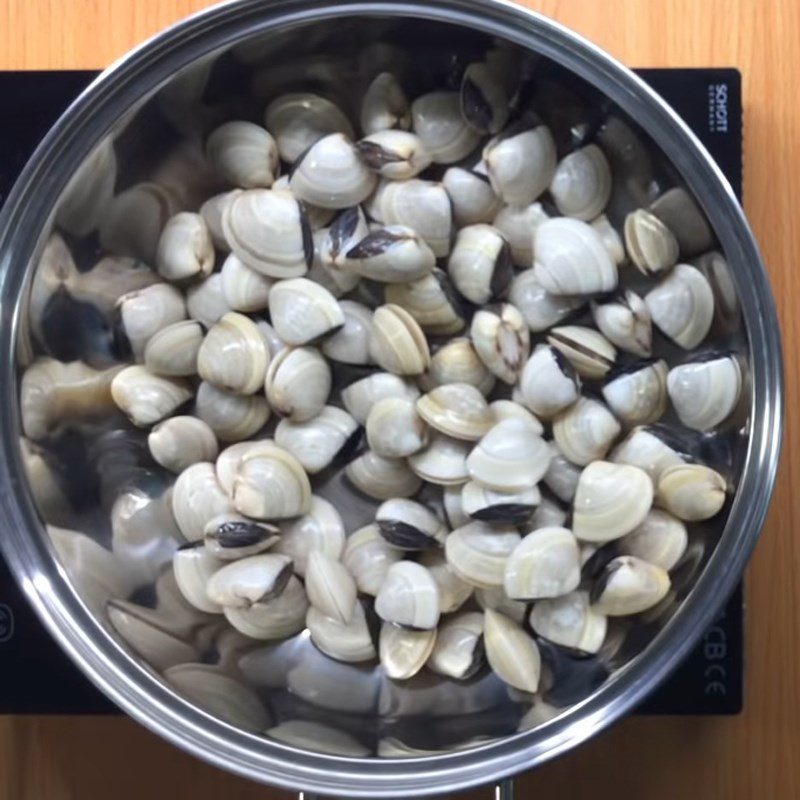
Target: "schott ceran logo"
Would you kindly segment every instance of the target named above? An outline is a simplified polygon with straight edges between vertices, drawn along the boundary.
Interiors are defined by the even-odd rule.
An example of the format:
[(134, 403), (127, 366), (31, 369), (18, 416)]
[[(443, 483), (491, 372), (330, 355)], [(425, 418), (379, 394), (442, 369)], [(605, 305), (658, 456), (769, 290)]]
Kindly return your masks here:
[(708, 87), (708, 123), (710, 132), (724, 133), (728, 132), (728, 85), (724, 84), (710, 84)]

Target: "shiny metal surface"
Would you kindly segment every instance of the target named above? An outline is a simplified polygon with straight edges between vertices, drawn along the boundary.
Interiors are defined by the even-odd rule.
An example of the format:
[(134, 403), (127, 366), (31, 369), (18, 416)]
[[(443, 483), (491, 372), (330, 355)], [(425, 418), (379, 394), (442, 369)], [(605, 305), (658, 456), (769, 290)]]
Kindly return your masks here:
[[(89, 676), (131, 715), (177, 745), (224, 768), (267, 783), (350, 797), (424, 795), (480, 784), (533, 767), (590, 737), (634, 706), (682, 659), (735, 585), (760, 531), (774, 481), (781, 435), (782, 389), (780, 340), (773, 302), (755, 243), (729, 186), (689, 130), (644, 84), (597, 49), (557, 25), (508, 3), (464, 0), (324, 4), (307, 0), (244, 0), (212, 8), (147, 43), (101, 76), (58, 123), (26, 168), (0, 216), (0, 342), (3, 438), (0, 465), (0, 503), (7, 523), (2, 549), (29, 597), (55, 637)], [(386, 680), (377, 667), (341, 665), (322, 656), (302, 634), (277, 645), (255, 645), (195, 615), (183, 616), (163, 567), (176, 543), (162, 514), (166, 477), (151, 467), (141, 436), (115, 418), (48, 445), (66, 475), (73, 508), (49, 521), (85, 532), (105, 547), (114, 541), (107, 517), (120, 492), (129, 492), (146, 520), (121, 558), (133, 570), (136, 599), (166, 612), (180, 636), (190, 636), (198, 653), (255, 691), (269, 713), (271, 734), (263, 736), (263, 718), (247, 731), (216, 718), (175, 693), (152, 666), (133, 656), (106, 622), (104, 593), (87, 574), (86, 560), (56, 557), (27, 488), (18, 445), (18, 356), (24, 360), (30, 337), (26, 290), (67, 181), (95, 146), (113, 138), (120, 165), (116, 191), (144, 178), (166, 182), (193, 174), (177, 154), (167, 165), (153, 161), (153, 153), (179, 154), (181, 139), (233, 114), (248, 113), (237, 87), (252, 84), (260, 102), (298, 81), (298, 63), (309, 65), (302, 86), (329, 79), (333, 54), (333, 88), (345, 86), (359, 74), (349, 60), (374, 41), (413, 42), (414, 58), (407, 68), (419, 87), (445, 80), (453, 60), (485, 46), (495, 36), (537, 55), (540, 101), (563, 147), (594, 134), (618, 157), (618, 183), (611, 214), (616, 225), (632, 206), (649, 203), (672, 185), (686, 185), (701, 205), (727, 258), (741, 305), (744, 328), (718, 332), (713, 345), (740, 351), (750, 362), (750, 402), (740, 427), (688, 441), (689, 450), (723, 471), (737, 489), (725, 525), (705, 524), (694, 538), (670, 598), (635, 629), (619, 624), (598, 658), (576, 661), (554, 650), (543, 655), (558, 680), (542, 700), (516, 696), (486, 673), (461, 686), (424, 674), (402, 685)], [(113, 360), (101, 325), (71, 309), (46, 335), (64, 361), (89, 351), (98, 367)], [(372, 512), (334, 482), (324, 492), (348, 507), (348, 530)], [(79, 267), (87, 268), (96, 256), (96, 240), (77, 241)], [(297, 720), (305, 722), (302, 740), (275, 727)], [(497, 788), (498, 798), (510, 797), (510, 788)]]

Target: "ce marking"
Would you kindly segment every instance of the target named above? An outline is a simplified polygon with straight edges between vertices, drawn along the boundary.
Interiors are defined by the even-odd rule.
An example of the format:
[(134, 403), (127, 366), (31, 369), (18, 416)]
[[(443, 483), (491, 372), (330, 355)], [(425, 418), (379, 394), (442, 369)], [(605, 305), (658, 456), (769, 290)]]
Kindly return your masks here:
[(727, 686), (725, 682), (727, 679), (727, 671), (721, 664), (712, 664), (707, 667), (704, 672), (705, 683), (704, 694), (709, 695), (719, 695), (723, 696), (727, 695)]

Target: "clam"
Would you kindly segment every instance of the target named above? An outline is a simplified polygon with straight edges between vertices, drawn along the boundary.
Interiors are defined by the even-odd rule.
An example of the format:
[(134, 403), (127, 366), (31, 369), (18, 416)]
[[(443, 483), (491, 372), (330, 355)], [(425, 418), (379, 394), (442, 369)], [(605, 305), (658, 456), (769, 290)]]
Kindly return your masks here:
[(477, 588), (474, 595), (477, 603), (481, 609), (498, 611), (519, 624), (523, 624), (528, 607), (526, 603), (508, 598), (501, 584), (497, 586), (486, 588)]
[(236, 476), (236, 471), (240, 460), (243, 455), (259, 445), (264, 440), (263, 438), (254, 440), (237, 442), (229, 445), (221, 451), (215, 462), (215, 470), (217, 478), (224, 491), (230, 496), (232, 494), (234, 481)]
[(454, 612), (467, 602), (473, 592), (473, 587), (458, 576), (449, 566), (442, 549), (426, 550), (421, 554), (420, 563), (428, 570), (436, 584), (438, 590), (439, 610), (441, 614), (448, 614)]
[(535, 240), (538, 229), (550, 217), (538, 201), (530, 204), (521, 206), (509, 205), (502, 206), (495, 216), (491, 223), (508, 242), (513, 265), (524, 268), (531, 268), (535, 262), (533, 257)]
[(586, 222), (566, 217), (556, 217), (544, 221), (536, 228), (534, 246), (534, 275), (545, 291), (558, 295), (585, 295), (612, 291), (616, 288), (618, 281), (617, 267), (608, 252), (598, 232)]
[(205, 148), (206, 156), (212, 168), (226, 183), (243, 189), (260, 188), (269, 188), (279, 174), (280, 164), (277, 144), (271, 134), (261, 126), (251, 122), (238, 120), (226, 123), (215, 129), (208, 137)]
[(195, 414), (210, 427), (220, 441), (231, 442), (244, 440), (258, 432), (266, 423), (270, 415), (270, 407), (264, 397), (259, 395), (239, 395), (224, 391), (210, 383), (203, 381), (198, 388), (195, 403)]
[(535, 414), (546, 419), (550, 418), (574, 404), (580, 396), (581, 381), (572, 365), (555, 347), (547, 345), (538, 345), (523, 369), (519, 383), (521, 401)]
[(338, 304), (344, 319), (342, 327), (324, 340), (321, 345), (321, 349), (324, 355), (330, 359), (344, 364), (365, 365), (370, 362), (369, 345), (372, 334), (372, 311), (366, 306), (353, 300), (341, 300)]
[(228, 312), (208, 332), (199, 350), (197, 358), (197, 370), (202, 379), (228, 392), (246, 395), (253, 394), (263, 386), (270, 354), (263, 336), (252, 320), (236, 312)]
[(393, 498), (384, 502), (377, 510), (375, 520), (381, 534), (388, 544), (403, 550), (416, 550), (442, 546), (449, 532), (446, 527), (430, 509), (418, 502), (402, 498)]
[(541, 600), (534, 604), (529, 616), (529, 622), (532, 629), (537, 635), (556, 644), (582, 653), (593, 654), (599, 651), (606, 637), (607, 625), (607, 618), (590, 604), (589, 592), (575, 591), (560, 597)]
[(580, 582), (580, 559), (578, 543), (571, 530), (561, 527), (547, 527), (535, 530), (525, 536), (510, 555), (505, 566), (503, 587), (509, 598), (519, 600), (531, 600), (563, 596), (576, 589)]
[(153, 335), (148, 341), (144, 351), (144, 365), (151, 373), (171, 377), (187, 377), (197, 374), (197, 358), (205, 333), (203, 326), (195, 320), (184, 320), (167, 326)]
[(159, 237), (156, 254), (156, 264), (159, 274), (167, 280), (176, 281), (198, 277), (206, 277), (213, 271), (215, 256), (214, 249), (210, 234), (204, 220), (198, 213), (180, 212), (168, 220)]
[(503, 294), (507, 289), (513, 276), (513, 272), (508, 244), (498, 230), (490, 225), (478, 224), (464, 227), (458, 232), (454, 246), (447, 265), (448, 273), (455, 286), (464, 297), (477, 305), (483, 305)]
[(446, 256), (450, 251), (452, 228), (452, 210), (448, 194), (440, 183), (415, 178), (405, 181), (382, 181), (366, 208), (372, 217), (386, 226), (401, 226), (412, 229), (420, 238), (426, 242), (437, 258)]
[(671, 230), (655, 215), (644, 209), (639, 209), (626, 216), (624, 227), (625, 243), (629, 256), (639, 270), (646, 275), (654, 274), (667, 270), (675, 265), (679, 256), (679, 247), (678, 242)]
[(499, 399), (490, 403), (489, 407), (493, 414), (496, 422), (500, 422), (507, 419), (517, 419), (526, 423), (541, 435), (545, 431), (541, 423), (533, 413), (520, 403), (512, 400)]
[(626, 425), (652, 424), (662, 417), (667, 408), (667, 379), (668, 365), (664, 359), (634, 362), (612, 372), (603, 387), (602, 394), (611, 411)]
[(422, 237), (413, 229), (404, 225), (389, 225), (369, 233), (347, 251), (342, 262), (342, 268), (364, 278), (387, 283), (403, 283), (420, 279), (432, 271), (436, 263), (436, 258), (432, 250)]
[(276, 355), (281, 351), (286, 349), (286, 345), (277, 335), (272, 325), (265, 320), (261, 319), (256, 321), (256, 325), (263, 337), (266, 343), (271, 357)]
[(347, 292), (352, 290), (359, 282), (361, 276), (356, 273), (343, 269), (346, 253), (367, 236), (369, 229), (363, 210), (360, 206), (354, 206), (340, 212), (335, 218), (332, 224), (321, 237), (318, 256), (322, 266), (327, 271), (330, 278), (336, 286), (338, 291)]
[(402, 307), (390, 304), (377, 307), (373, 315), (373, 335), (370, 344), (370, 353), (373, 359), (381, 368), (398, 375), (418, 375), (426, 370), (430, 363), (430, 353), (425, 335), (413, 317)]
[(297, 278), (278, 282), (272, 289), (269, 298), (269, 306), (271, 322), (282, 341), (291, 346), (299, 346), (314, 343), (342, 328), (345, 321), (344, 314), (335, 297), (323, 287), (305, 278)]
[(387, 284), (384, 294), (385, 303), (403, 307), (418, 323), (425, 332), (434, 335), (450, 335), (462, 331), (465, 325), (465, 314), (461, 301), (451, 285), (448, 275), (438, 268), (433, 268), (430, 272), (417, 279), (404, 282)]
[(466, 462), (467, 457), (470, 451), (470, 446), (467, 442), (449, 437), (443, 434), (435, 433), (428, 444), (422, 449), (408, 458), (408, 465), (415, 475), (424, 480), (437, 485), (444, 485), (461, 484), (467, 481), (469, 477)]
[(205, 222), (209, 232), (215, 251), (224, 253), (229, 251), (229, 247), (224, 235), (222, 224), (222, 219), (226, 205), (242, 190), (235, 189), (210, 196), (200, 207), (198, 212)]
[(288, 719), (264, 732), (268, 737), (304, 750), (354, 758), (363, 758), (371, 754), (371, 750), (367, 748), (351, 735), (345, 733), (338, 727), (329, 727), (316, 722), (300, 719)]
[(183, 536), (190, 542), (202, 541), (207, 523), (216, 517), (233, 511), (230, 499), (218, 481), (213, 464), (206, 462), (199, 462), (188, 467), (179, 475), (173, 487), (171, 501), (173, 516)]
[(405, 180), (415, 177), (429, 166), (432, 160), (423, 141), (416, 134), (401, 130), (389, 129), (373, 133), (356, 143), (355, 147), (361, 158), (367, 166), (382, 177), (392, 180)]
[(223, 264), (221, 271), (221, 288), (224, 299), (229, 308), (235, 311), (248, 313), (262, 310), (267, 308), (271, 289), (275, 281), (246, 265), (236, 255), (230, 254)]
[(652, 509), (638, 526), (618, 542), (618, 552), (624, 555), (634, 556), (669, 571), (676, 566), (686, 551), (688, 540), (687, 529), (683, 522), (668, 512), (658, 509)]
[(531, 515), (540, 501), (540, 493), (538, 488), (534, 485), (520, 491), (502, 492), (491, 489), (476, 481), (470, 481), (463, 485), (461, 500), (463, 512), (471, 519), (491, 522), (520, 524), (526, 521)]
[(607, 302), (599, 303), (592, 302), (592, 313), (595, 323), (603, 335), (614, 345), (625, 351), (647, 358), (652, 351), (652, 321), (647, 306), (640, 296), (628, 288), (623, 294)]
[(472, 522), (451, 532), (445, 541), (445, 553), (448, 564), (455, 573), (466, 582), (480, 588), (489, 588), (495, 586), (502, 586), (507, 562), (512, 552), (522, 539), (513, 527), (506, 525), (493, 525), (483, 522)]
[(305, 576), (309, 555), (312, 550), (319, 550), (334, 559), (339, 559), (345, 547), (345, 531), (342, 519), (338, 511), (330, 502), (319, 496), (313, 494), (308, 512), (302, 516), (280, 523), (280, 538), (272, 548), (273, 552), (285, 554), (292, 559), (295, 573), (301, 577)]
[(273, 278), (289, 278), (304, 275), (313, 260), (313, 242), (311, 229), (302, 207), (290, 193), (263, 189), (251, 189), (240, 192), (225, 205), (222, 221), (224, 234), (230, 248), (243, 264), (266, 276)]
[(494, 672), (506, 683), (523, 692), (534, 693), (538, 690), (541, 668), (541, 658), (535, 641), (515, 622), (497, 611), (487, 609), (484, 613), (484, 644), (488, 662)]
[(673, 405), (682, 423), (693, 430), (710, 431), (725, 421), (737, 407), (742, 391), (742, 372), (737, 358), (730, 355), (711, 354), (704, 359), (686, 363), (672, 368), (666, 379), (666, 387)]
[(387, 622), (416, 630), (428, 630), (435, 629), (440, 617), (438, 587), (431, 574), (423, 565), (410, 561), (399, 561), (390, 567), (375, 599), (375, 610), (379, 617)]
[(387, 573), (391, 565), (403, 559), (404, 553), (388, 544), (381, 534), (377, 524), (371, 524), (359, 529), (347, 537), (341, 559), (343, 563), (355, 580), (359, 592), (375, 596), (384, 582)]
[(483, 158), (492, 187), (506, 204), (516, 206), (527, 206), (539, 197), (548, 188), (556, 169), (556, 147), (552, 135), (546, 126), (540, 125), (534, 128), (517, 133), (510, 131), (489, 142), (483, 150)]
[(550, 192), (561, 214), (586, 221), (594, 220), (605, 208), (611, 195), (612, 179), (609, 163), (602, 150), (595, 144), (590, 144), (568, 154), (558, 164), (550, 184)]
[(424, 143), (434, 162), (444, 164), (452, 164), (465, 158), (476, 148), (480, 141), (480, 135), (462, 118), (460, 94), (456, 92), (436, 91), (421, 96), (414, 101), (411, 108), (414, 131)]
[(118, 299), (116, 307), (115, 339), (118, 347), (124, 351), (129, 350), (137, 359), (142, 356), (147, 343), (153, 335), (167, 326), (185, 319), (187, 310), (183, 297), (179, 291), (168, 284), (156, 283), (124, 295)]
[(502, 207), (502, 202), (495, 193), (487, 177), (474, 171), (455, 166), (447, 169), (442, 179), (442, 183), (451, 201), (454, 222), (458, 227), (462, 227), (479, 223), (491, 223)]
[(366, 136), (394, 129), (407, 130), (411, 127), (411, 112), (409, 102), (396, 76), (389, 72), (381, 72), (372, 81), (363, 96), (360, 113), (360, 125)]
[(708, 519), (716, 515), (725, 503), (727, 486), (722, 476), (711, 468), (700, 464), (678, 464), (664, 468), (657, 481), (656, 503), (681, 520), (691, 522)]
[(553, 435), (555, 442), (564, 456), (574, 464), (584, 466), (605, 456), (622, 429), (620, 424), (604, 404), (588, 397), (581, 397), (578, 401), (556, 417), (553, 422)]
[(311, 490), (308, 477), (300, 463), (292, 454), (269, 441), (262, 441), (248, 449), (241, 457), (237, 466), (231, 494), (231, 502), (237, 511), (253, 519), (275, 520), (291, 518), (308, 513), (311, 508)]
[(495, 307), (479, 309), (473, 317), (470, 329), (470, 334), (476, 351), (488, 369), (502, 381), (508, 384), (516, 383), (528, 358), (530, 350), (529, 330), (521, 313), (511, 304), (505, 303)]
[(378, 500), (385, 500), (397, 497), (409, 497), (415, 494), (423, 482), (403, 460), (383, 457), (371, 450), (367, 450), (347, 465), (345, 475), (354, 487), (369, 497)]
[(283, 94), (271, 102), (265, 111), (264, 118), (265, 127), (275, 138), (281, 159), (292, 164), (316, 142), (324, 136), (334, 133), (342, 133), (349, 137), (354, 135), (351, 123), (338, 106), (321, 96), (308, 92)]
[(461, 113), (466, 122), (480, 134), (497, 134), (502, 130), (508, 120), (510, 112), (509, 100), (504, 86), (487, 64), (479, 62), (474, 62), (468, 66), (463, 75), (460, 90)]
[(633, 429), (619, 445), (612, 452), (609, 458), (612, 462), (631, 465), (643, 469), (650, 477), (654, 485), (657, 485), (661, 474), (667, 467), (684, 464), (684, 458), (669, 441), (665, 440), (662, 430), (658, 428), (637, 427)]
[(601, 575), (592, 587), (591, 596), (592, 607), (595, 612), (609, 616), (624, 616), (641, 613), (658, 604), (667, 594), (670, 588), (669, 574), (662, 568), (632, 556), (620, 556), (610, 561)]
[(320, 412), (309, 420), (302, 422), (294, 422), (289, 419), (284, 419), (279, 422), (274, 434), (275, 442), (293, 455), (310, 475), (314, 475), (326, 468), (341, 455), (350, 451), (357, 441), (360, 435), (358, 423), (345, 411), (333, 406), (324, 406)]
[(450, 618), (440, 626), (434, 647), (426, 665), (436, 673), (458, 680), (466, 680), (474, 675), (482, 666), (484, 657), (483, 642), (483, 614), (476, 612), (464, 612)]
[(206, 613), (222, 613), (222, 606), (210, 599), (206, 590), (209, 580), (215, 572), (223, 566), (224, 562), (217, 558), (198, 541), (184, 546), (175, 553), (172, 564), (176, 582), (183, 598), (195, 608)]
[(711, 286), (714, 297), (714, 329), (723, 333), (730, 333), (739, 329), (741, 325), (741, 306), (730, 268), (724, 256), (719, 251), (710, 251), (692, 262), (703, 274)]
[(648, 210), (659, 219), (674, 235), (678, 243), (682, 256), (694, 256), (709, 250), (714, 246), (714, 235), (705, 216), (687, 190), (681, 187), (675, 187), (668, 190), (653, 202)]
[(436, 430), (454, 438), (474, 441), (482, 437), (492, 427), (494, 420), (485, 398), (477, 388), (468, 383), (449, 383), (435, 388), (417, 400), (416, 407), (419, 414), (426, 423)]
[(70, 506), (61, 487), (59, 470), (51, 464), (48, 452), (24, 437), (20, 437), (20, 449), (25, 475), (37, 509), (42, 518), (49, 523), (61, 521), (62, 516), (69, 513)]
[(347, 410), (359, 424), (364, 425), (368, 418), (370, 410), (378, 401), (390, 397), (406, 398), (415, 401), (419, 396), (419, 391), (415, 385), (396, 375), (386, 372), (377, 372), (354, 382), (343, 389), (340, 394), (343, 404)]
[(275, 640), (294, 635), (304, 629), (306, 614), (309, 606), (303, 584), (291, 574), (282, 592), (271, 600), (258, 602), (245, 608), (225, 607), (224, 613), (227, 620), (237, 631), (251, 638), (263, 640)]
[(668, 337), (681, 347), (687, 350), (693, 349), (701, 343), (709, 331), (714, 315), (714, 299), (712, 290), (705, 276), (696, 268), (686, 264), (678, 264), (662, 281), (645, 296), (645, 302), (655, 325)]
[(348, 137), (341, 133), (332, 133), (318, 140), (294, 162), (289, 180), (289, 188), (298, 199), (317, 207), (329, 209), (342, 209), (357, 205), (367, 198), (375, 188), (376, 178), (361, 158), (359, 151)]
[(265, 388), (267, 400), (270, 406), (279, 416), (287, 418), (294, 422), (304, 422), (316, 416), (323, 408), (330, 394), (332, 379), (330, 367), (325, 359), (316, 349), (308, 347), (282, 349), (272, 360), (266, 372)]
[(428, 442), (428, 427), (418, 412), (414, 401), (405, 397), (389, 397), (378, 401), (371, 409), (366, 424), (366, 436), (368, 445), (375, 453), (386, 458), (402, 458), (412, 455), (422, 449)]
[(585, 298), (581, 296), (555, 295), (547, 292), (537, 279), (534, 269), (526, 269), (516, 274), (511, 283), (509, 290), (509, 301), (519, 312), (532, 332), (543, 332), (560, 322), (585, 304)]
[(205, 527), (204, 536), (205, 549), (215, 557), (225, 562), (259, 554), (271, 549), (275, 552), (280, 552), (275, 546), (281, 539), (281, 530), (274, 525), (254, 521), (234, 513), (226, 513), (209, 520)]
[(585, 468), (580, 477), (574, 499), (572, 530), (579, 540), (591, 542), (605, 542), (620, 538), (631, 532), (644, 521), (653, 503), (653, 484), (646, 472), (636, 467), (603, 461), (594, 461)]
[(115, 403), (137, 427), (147, 427), (171, 415), (182, 405), (191, 399), (192, 392), (188, 383), (182, 379), (165, 377), (152, 374), (145, 367), (136, 365), (127, 367), (117, 373), (111, 382), (111, 395)]
[(479, 482), (488, 488), (502, 492), (518, 492), (528, 489), (539, 481), (547, 471), (551, 456), (550, 449), (534, 427), (519, 419), (507, 419), (494, 425), (472, 450), (467, 459), (467, 466), (471, 479)]
[(357, 589), (353, 578), (344, 565), (323, 551), (313, 548), (308, 555), (305, 577), (306, 590), (310, 604), (323, 614), (346, 626), (351, 620), (355, 613)]
[(582, 469), (567, 458), (555, 443), (551, 441), (551, 459), (543, 480), (547, 487), (558, 499), (565, 503), (571, 504), (574, 498), (575, 492)]
[(198, 661), (199, 654), (194, 646), (170, 629), (168, 623), (156, 612), (149, 608), (117, 599), (108, 601), (106, 612), (112, 627), (134, 652), (155, 670), (162, 671), (177, 664)]
[(604, 378), (614, 365), (617, 355), (615, 348), (603, 335), (591, 328), (575, 325), (552, 328), (548, 336), (548, 343), (563, 354), (571, 363), (580, 376), (590, 379)]
[(255, 692), (249, 687), (220, 670), (218, 666), (196, 663), (182, 663), (168, 668), (164, 673), (165, 679), (181, 694), (207, 712), (238, 728), (255, 733), (262, 733), (270, 724), (270, 716)]
[(542, 493), (541, 499), (531, 518), (528, 520), (527, 525), (533, 530), (543, 527), (561, 527), (565, 525), (567, 521), (568, 515), (567, 511), (560, 505), (558, 501), (546, 494)]
[(228, 563), (212, 574), (207, 584), (207, 596), (221, 607), (246, 609), (257, 603), (264, 603), (280, 595), (291, 577), (292, 569), (291, 558), (278, 554), (269, 553), (252, 556)]
[(121, 256), (128, 256), (139, 259), (149, 264), (155, 264), (160, 235), (167, 222), (179, 209), (174, 193), (154, 182), (142, 182), (131, 186), (113, 197), (104, 207), (99, 228), (99, 240), (103, 250)]
[(357, 602), (352, 617), (348, 623), (344, 624), (334, 618), (326, 616), (315, 607), (309, 608), (306, 617), (306, 624), (312, 641), (322, 652), (338, 661), (353, 663), (368, 661), (376, 657), (377, 653), (367, 622), (363, 607)]
[(35, 440), (43, 438), (63, 425), (97, 419), (109, 413), (115, 406), (112, 390), (113, 379), (119, 374), (118, 366), (98, 371), (80, 361), (65, 363), (46, 357), (39, 357), (23, 373), (20, 386), (20, 409), (23, 432), (29, 438)]
[(218, 322), (224, 314), (231, 310), (223, 292), (223, 283), (221, 273), (214, 273), (205, 279), (188, 287), (186, 293), (186, 311), (189, 317), (209, 328)]
[(622, 239), (616, 229), (605, 214), (601, 214), (590, 221), (591, 227), (599, 234), (604, 245), (611, 258), (618, 267), (625, 263), (627, 258), (624, 245)]
[(442, 505), (446, 522), (451, 529), (464, 526), (472, 520), (466, 513), (463, 508), (462, 493), (463, 487), (461, 484), (445, 485), (442, 491)]
[(153, 427), (147, 439), (149, 451), (156, 462), (170, 471), (179, 473), (193, 464), (200, 462), (213, 462), (218, 454), (218, 444), (214, 433), (206, 423), (196, 417), (188, 416), (177, 416), (164, 420)]
[(406, 680), (417, 674), (422, 668), (430, 656), (434, 646), (437, 634), (436, 629), (428, 630), (412, 630), (384, 622), (381, 628), (379, 639), (379, 655), (381, 664), (387, 677), (393, 680)]

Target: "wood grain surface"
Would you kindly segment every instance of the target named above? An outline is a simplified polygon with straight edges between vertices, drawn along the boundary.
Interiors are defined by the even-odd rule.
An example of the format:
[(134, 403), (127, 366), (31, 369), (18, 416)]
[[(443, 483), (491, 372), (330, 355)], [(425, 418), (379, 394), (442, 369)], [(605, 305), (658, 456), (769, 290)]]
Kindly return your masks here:
[[(527, 4), (584, 34), (630, 66), (737, 66), (743, 73), (745, 117), (745, 205), (768, 266), (781, 317), (786, 359), (788, 420), (782, 465), (770, 517), (748, 573), (746, 711), (737, 718), (630, 718), (563, 759), (518, 779), (518, 797), (570, 800), (691, 800), (800, 799), (800, 534), (800, 508), (794, 486), (800, 475), (797, 380), (800, 373), (800, 248), (797, 214), (800, 191), (800, 2), (796, 0), (529, 0)], [(4, 717), (0, 719), (0, 798), (35, 800), (164, 797), (282, 800), (290, 794), (262, 788), (199, 763), (126, 719)], [(100, 68), (166, 25), (210, 3), (200, 0), (0, 0), (0, 69)], [(464, 799), (489, 796), (482, 792), (460, 796)]]

